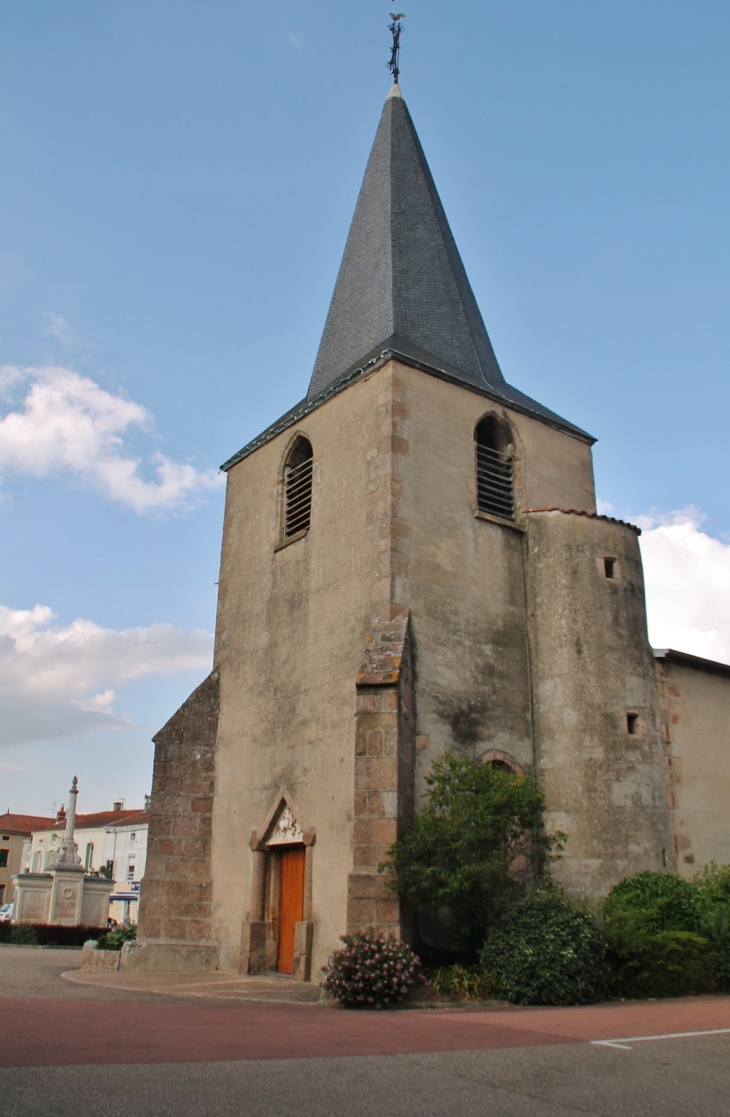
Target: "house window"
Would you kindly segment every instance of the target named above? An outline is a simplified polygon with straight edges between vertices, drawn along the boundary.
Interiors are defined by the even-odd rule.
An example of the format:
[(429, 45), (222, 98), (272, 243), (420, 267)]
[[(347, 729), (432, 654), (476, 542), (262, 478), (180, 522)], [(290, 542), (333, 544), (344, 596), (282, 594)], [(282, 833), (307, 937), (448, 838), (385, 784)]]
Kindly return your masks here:
[(131, 832), (130, 835), (130, 843), (134, 843), (136, 840), (136, 832)]
[(636, 735), (638, 728), (638, 715), (634, 713), (627, 713), (627, 732), (631, 735)]
[(616, 576), (616, 558), (606, 557), (604, 559), (604, 568), (605, 578), (613, 580)]
[(90, 842), (86, 844), (84, 865), (86, 870), (90, 870), (92, 868), (94, 848), (94, 844)]
[(284, 521), (284, 539), (290, 538), (308, 529), (310, 525), (312, 492), (313, 462), (313, 452), (311, 443), (301, 435), (295, 442), (287, 458), (284, 476), (285, 498)]
[(127, 873), (127, 881), (133, 881), (135, 873), (135, 864), (131, 861), (128, 866)]
[(513, 520), (515, 515), (514, 498), (514, 456), (508, 427), (493, 415), (488, 415), (478, 424), (475, 430), (477, 506), (478, 511)]
[(3, 903), (5, 891), (5, 886), (4, 884), (0, 884), (0, 905)]
[(8, 866), (9, 850), (7, 849), (0, 849), (0, 868), (5, 868)]

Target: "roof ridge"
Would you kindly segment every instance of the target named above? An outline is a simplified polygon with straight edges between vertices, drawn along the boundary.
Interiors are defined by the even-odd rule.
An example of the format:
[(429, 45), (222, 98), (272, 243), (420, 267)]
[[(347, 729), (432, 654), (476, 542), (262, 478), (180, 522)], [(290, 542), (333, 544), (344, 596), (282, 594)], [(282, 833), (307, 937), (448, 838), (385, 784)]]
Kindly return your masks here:
[(595, 512), (572, 508), (564, 508), (553, 506), (551, 507), (541, 507), (529, 508), (524, 510), (525, 514), (545, 512), (559, 512), (563, 514), (572, 514), (600, 520), (606, 522), (610, 522), (618, 525), (627, 527), (636, 533), (637, 536), (642, 534), (642, 529), (636, 525), (620, 519)]

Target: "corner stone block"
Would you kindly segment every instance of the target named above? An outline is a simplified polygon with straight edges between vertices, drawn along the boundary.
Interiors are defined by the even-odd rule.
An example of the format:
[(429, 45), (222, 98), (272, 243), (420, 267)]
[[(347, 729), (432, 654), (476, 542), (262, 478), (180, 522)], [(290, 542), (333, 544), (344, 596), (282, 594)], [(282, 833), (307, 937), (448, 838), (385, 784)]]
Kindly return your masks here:
[(267, 921), (254, 921), (246, 920), (242, 925), (239, 972), (253, 974), (262, 972), (267, 969), (266, 947), (267, 941)]
[(348, 928), (351, 924), (355, 924), (368, 926), (373, 924), (375, 919), (376, 905), (375, 900), (350, 898), (348, 901), (347, 912), (347, 916)]
[(348, 897), (360, 899), (379, 899), (391, 898), (386, 879), (382, 875), (371, 873), (350, 873), (348, 880)]
[(295, 924), (293, 971), (293, 979), (299, 981), (309, 981), (311, 976), (311, 962), (314, 925), (312, 921), (300, 921)]

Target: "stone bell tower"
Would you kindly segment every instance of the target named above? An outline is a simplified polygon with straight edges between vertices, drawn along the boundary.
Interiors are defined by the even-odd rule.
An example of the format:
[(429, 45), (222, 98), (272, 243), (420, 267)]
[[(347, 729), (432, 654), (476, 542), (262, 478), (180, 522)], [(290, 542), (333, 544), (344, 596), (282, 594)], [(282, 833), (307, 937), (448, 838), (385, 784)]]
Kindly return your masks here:
[(308, 392), (300, 403), (229, 460), (214, 671), (157, 736), (147, 872), (143, 885), (138, 945), (124, 963), (139, 968), (216, 968), (245, 972), (275, 970), (313, 981), (343, 932), (372, 925), (413, 933), (376, 869), (417, 806), (430, 765), (448, 749), (536, 776), (547, 797), (548, 823), (568, 833), (566, 854), (556, 871), (573, 892), (595, 900), (625, 873), (660, 866), (670, 845), (654, 665), (647, 640), (637, 529), (596, 514), (590, 436), (507, 383), (502, 375), (402, 93), (396, 84), (387, 98), (364, 177)]

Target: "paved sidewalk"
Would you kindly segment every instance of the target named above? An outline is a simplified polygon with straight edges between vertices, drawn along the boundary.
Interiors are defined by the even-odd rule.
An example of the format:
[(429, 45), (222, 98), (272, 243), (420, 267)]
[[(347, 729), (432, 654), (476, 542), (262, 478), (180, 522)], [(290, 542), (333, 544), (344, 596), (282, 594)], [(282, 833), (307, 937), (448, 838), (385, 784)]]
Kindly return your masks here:
[(269, 976), (262, 978), (213, 972), (197, 974), (96, 973), (74, 969), (62, 973), (61, 977), (71, 983), (118, 993), (135, 993), (192, 999), (262, 1003), (276, 1003), (293, 1005), (316, 1004), (320, 1001), (321, 991), (318, 985), (294, 981), (286, 977)]

